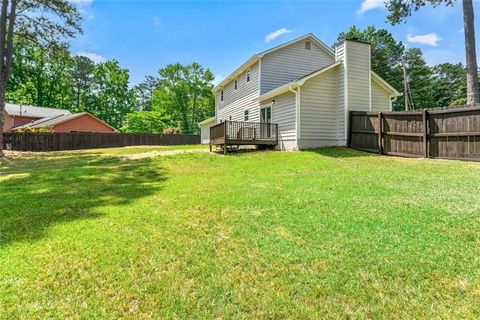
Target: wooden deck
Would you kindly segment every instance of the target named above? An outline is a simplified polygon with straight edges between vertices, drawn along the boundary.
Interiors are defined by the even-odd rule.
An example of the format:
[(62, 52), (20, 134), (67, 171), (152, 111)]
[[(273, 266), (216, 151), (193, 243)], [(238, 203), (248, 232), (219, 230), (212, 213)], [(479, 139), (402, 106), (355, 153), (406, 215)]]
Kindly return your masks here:
[(225, 154), (228, 146), (252, 145), (261, 146), (259, 145), (274, 146), (278, 144), (278, 125), (271, 123), (248, 122), (226, 121), (210, 127), (210, 145), (221, 146)]

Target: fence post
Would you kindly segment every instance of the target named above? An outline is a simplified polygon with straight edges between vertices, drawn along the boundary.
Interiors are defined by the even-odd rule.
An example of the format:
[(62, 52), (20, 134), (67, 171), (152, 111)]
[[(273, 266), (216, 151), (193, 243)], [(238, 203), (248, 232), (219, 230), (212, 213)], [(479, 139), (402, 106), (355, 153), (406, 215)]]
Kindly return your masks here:
[(378, 122), (379, 120), (378, 127), (378, 144), (379, 154), (383, 154), (382, 138), (383, 126), (383, 116), (382, 112), (379, 112), (378, 115)]
[(348, 113), (347, 134), (347, 147), (350, 148), (351, 148), (352, 125), (353, 116), (352, 115), (352, 111), (347, 111)]
[(427, 109), (424, 109), (422, 114), (423, 120), (423, 138), (424, 154), (424, 158), (429, 158), (429, 127), (428, 122), (429, 124), (428, 117), (428, 113)]

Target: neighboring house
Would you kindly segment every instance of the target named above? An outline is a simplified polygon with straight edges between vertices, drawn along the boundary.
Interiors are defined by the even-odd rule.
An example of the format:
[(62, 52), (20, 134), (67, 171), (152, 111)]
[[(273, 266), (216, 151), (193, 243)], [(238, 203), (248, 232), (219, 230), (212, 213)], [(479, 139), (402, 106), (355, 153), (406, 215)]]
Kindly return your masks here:
[(117, 132), (117, 130), (89, 113), (85, 112), (73, 114), (68, 110), (11, 104), (6, 104), (4, 115), (4, 132), (32, 129), (47, 129), (53, 132), (103, 132), (101, 133)]
[(201, 143), (204, 144), (209, 144), (210, 140), (210, 127), (214, 125), (215, 125), (216, 121), (215, 117), (211, 117), (199, 123), (199, 125), (201, 128)]
[(4, 122), (3, 131), (6, 132), (11, 130), (12, 128), (20, 126), (42, 118), (71, 114), (69, 110), (49, 108), (29, 106), (14, 104), (6, 103), (5, 107), (4, 116)]
[(215, 88), (216, 102), (215, 100), (216, 124), (226, 121), (242, 121), (278, 124), (278, 149), (291, 150), (332, 145), (345, 146), (347, 142), (348, 111), (390, 111), (392, 107), (392, 100), (401, 94), (379, 76), (371, 71), (370, 44), (350, 39), (337, 44), (334, 51), (323, 43), (312, 34), (309, 34), (253, 56), (219, 84)]

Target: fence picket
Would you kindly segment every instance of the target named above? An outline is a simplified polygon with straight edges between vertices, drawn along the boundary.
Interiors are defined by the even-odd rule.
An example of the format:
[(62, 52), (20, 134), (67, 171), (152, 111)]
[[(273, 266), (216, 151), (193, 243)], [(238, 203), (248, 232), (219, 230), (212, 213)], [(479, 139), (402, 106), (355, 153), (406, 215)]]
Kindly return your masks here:
[(200, 144), (200, 135), (195, 135), (171, 134), (166, 135), (162, 134), (141, 134), (119, 133), (99, 133), (83, 132), (61, 133), (28, 133), (6, 132), (4, 136), (3, 148), (6, 150), (23, 151), (54, 151), (119, 147), (139, 145), (185, 145)]
[[(351, 112), (349, 118), (351, 122), (349, 126), (349, 147), (366, 151), (382, 151), (386, 154), (413, 157), (438, 158), (472, 160), (480, 160), (479, 146), (480, 136), (480, 107), (465, 107), (454, 109), (426, 109), (420, 112), (413, 111), (405, 112), (385, 112), (381, 113), (365, 112)], [(368, 139), (373, 135), (378, 135), (378, 139)], [(381, 134), (377, 128), (381, 129)]]

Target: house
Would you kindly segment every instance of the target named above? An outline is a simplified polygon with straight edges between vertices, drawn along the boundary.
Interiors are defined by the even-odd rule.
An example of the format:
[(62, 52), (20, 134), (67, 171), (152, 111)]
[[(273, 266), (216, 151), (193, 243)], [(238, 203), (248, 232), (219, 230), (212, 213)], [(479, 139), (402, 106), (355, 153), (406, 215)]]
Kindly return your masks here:
[(348, 119), (349, 111), (391, 111), (393, 99), (400, 95), (392, 86), (371, 70), (370, 44), (356, 40), (347, 40), (336, 44), (334, 51), (312, 34), (308, 34), (253, 56), (215, 87), (215, 113), (216, 125), (211, 128), (211, 139), (210, 144), (227, 146), (227, 144), (275, 144), (278, 149), (289, 150), (326, 146), (345, 146), (347, 142)]
[(27, 106), (7, 103), (5, 107), (4, 118), (4, 124), (3, 128), (4, 132), (34, 129), (47, 129), (53, 132), (99, 132), (106, 133), (117, 132), (117, 130), (89, 113), (85, 112), (73, 114), (69, 110), (31, 106)]
[(215, 116), (210, 118), (206, 119), (203, 121), (199, 123), (199, 125), (201, 129), (201, 143), (204, 144), (209, 144), (210, 140), (210, 127), (214, 125), (216, 120)]
[(57, 116), (62, 115), (71, 114), (70, 111), (63, 109), (59, 109), (39, 107), (27, 106), (23, 105), (6, 103), (4, 113), (4, 120), (3, 131), (5, 132), (10, 131), (13, 127), (18, 127), (36, 120), (44, 118)]

